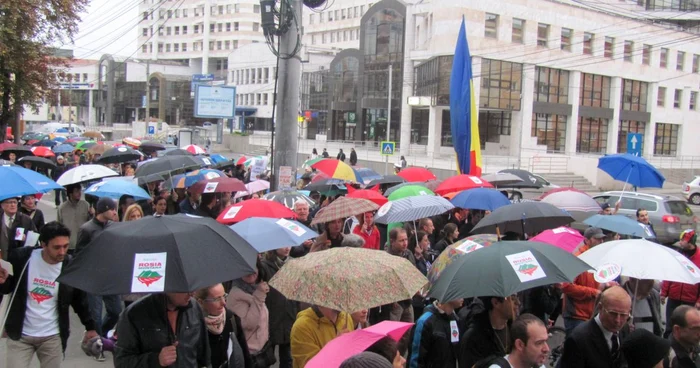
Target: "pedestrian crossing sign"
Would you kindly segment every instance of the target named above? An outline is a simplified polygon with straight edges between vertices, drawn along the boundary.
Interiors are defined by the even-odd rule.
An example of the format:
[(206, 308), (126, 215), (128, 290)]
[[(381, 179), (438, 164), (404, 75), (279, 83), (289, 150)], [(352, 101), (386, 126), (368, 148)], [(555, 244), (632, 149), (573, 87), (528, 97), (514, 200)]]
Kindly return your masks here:
[(381, 155), (388, 156), (392, 155), (394, 154), (395, 146), (395, 142), (389, 141), (382, 141), (381, 144)]

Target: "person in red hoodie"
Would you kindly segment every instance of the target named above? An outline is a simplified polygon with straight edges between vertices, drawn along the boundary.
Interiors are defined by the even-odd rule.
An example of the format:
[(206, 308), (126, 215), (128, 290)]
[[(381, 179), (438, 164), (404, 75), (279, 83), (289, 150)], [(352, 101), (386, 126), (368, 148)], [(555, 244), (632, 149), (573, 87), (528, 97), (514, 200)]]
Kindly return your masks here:
[(363, 238), (365, 242), (363, 248), (379, 250), (380, 248), (380, 236), (379, 231), (377, 227), (374, 223), (374, 212), (367, 212), (358, 217), (359, 224), (354, 228), (352, 232), (357, 235)]
[[(670, 321), (670, 317), (674, 309), (681, 305), (690, 305), (700, 309), (700, 287), (696, 284), (686, 284), (678, 282), (663, 281), (660, 294), (661, 300), (661, 304), (665, 304), (668, 298), (668, 303), (666, 306), (666, 321)], [(680, 252), (686, 256), (696, 266), (700, 267), (700, 253), (697, 248), (697, 235), (695, 230), (687, 229), (680, 234)], [(672, 326), (668, 322), (663, 337), (666, 338), (672, 333)]]

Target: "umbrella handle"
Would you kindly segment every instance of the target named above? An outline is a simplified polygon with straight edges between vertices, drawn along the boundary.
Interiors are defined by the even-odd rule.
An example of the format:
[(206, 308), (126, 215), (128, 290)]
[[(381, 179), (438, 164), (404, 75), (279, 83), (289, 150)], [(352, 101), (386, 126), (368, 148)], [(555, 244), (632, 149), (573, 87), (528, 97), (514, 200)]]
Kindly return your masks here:
[(624, 195), (626, 188), (628, 182), (632, 171), (632, 167), (634, 167), (634, 164), (632, 164), (629, 172), (624, 184), (622, 192), (618, 201), (618, 202), (622, 202), (621, 201)]

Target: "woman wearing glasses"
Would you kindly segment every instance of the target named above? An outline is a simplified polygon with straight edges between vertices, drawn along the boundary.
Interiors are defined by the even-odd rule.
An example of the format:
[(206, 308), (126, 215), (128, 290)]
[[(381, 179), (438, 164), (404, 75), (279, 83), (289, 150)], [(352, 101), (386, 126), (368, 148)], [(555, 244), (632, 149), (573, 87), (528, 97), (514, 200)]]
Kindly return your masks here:
[[(212, 367), (217, 368), (223, 367), (236, 368), (251, 368), (253, 367), (240, 318), (228, 309), (226, 307), (226, 300), (228, 296), (224, 291), (223, 284), (217, 284), (210, 287), (201, 289), (195, 293), (195, 297), (205, 313), (205, 319), (207, 327), (211, 354), (211, 359)], [(229, 347), (232, 352), (229, 357)]]

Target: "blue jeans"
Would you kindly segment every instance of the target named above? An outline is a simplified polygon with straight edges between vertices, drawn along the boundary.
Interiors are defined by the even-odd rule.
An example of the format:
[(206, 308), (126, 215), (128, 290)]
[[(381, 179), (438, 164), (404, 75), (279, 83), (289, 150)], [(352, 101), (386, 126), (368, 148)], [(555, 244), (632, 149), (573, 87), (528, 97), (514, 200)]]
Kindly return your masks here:
[[(90, 313), (96, 325), (96, 330), (99, 335), (104, 337), (116, 324), (118, 322), (119, 316), (123, 308), (122, 302), (119, 295), (100, 296), (98, 295), (88, 294), (88, 302)], [(102, 314), (102, 306), (103, 302), (106, 310), (106, 315), (103, 321)]]
[(577, 326), (586, 322), (585, 320), (582, 320), (570, 318), (564, 318), (565, 331), (567, 338), (571, 333)]

